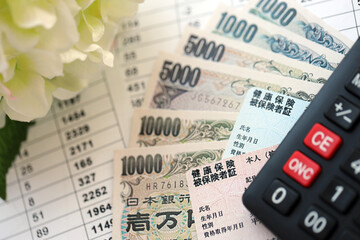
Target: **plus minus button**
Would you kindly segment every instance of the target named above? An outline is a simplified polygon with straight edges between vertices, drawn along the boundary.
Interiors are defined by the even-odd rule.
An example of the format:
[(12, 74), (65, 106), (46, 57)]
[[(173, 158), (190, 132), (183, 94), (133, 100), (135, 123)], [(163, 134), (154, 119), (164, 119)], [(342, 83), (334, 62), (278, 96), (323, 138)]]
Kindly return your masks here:
[(349, 130), (354, 124), (358, 118), (360, 114), (360, 112), (359, 108), (345, 99), (340, 96), (338, 96), (334, 103), (333, 103), (328, 111), (325, 115), (331, 120), (335, 123), (341, 127), (346, 130)]

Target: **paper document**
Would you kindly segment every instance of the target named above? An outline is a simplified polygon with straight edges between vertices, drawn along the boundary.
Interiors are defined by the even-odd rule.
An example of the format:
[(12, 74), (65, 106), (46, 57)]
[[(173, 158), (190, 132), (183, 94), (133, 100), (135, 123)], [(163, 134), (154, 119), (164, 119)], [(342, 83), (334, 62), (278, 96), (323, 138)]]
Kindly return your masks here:
[(122, 113), (116, 110), (118, 84), (104, 75), (94, 82), (80, 95), (72, 99), (61, 102), (55, 102), (47, 117), (36, 122), (35, 126), (30, 128), (27, 142), (22, 145), (19, 156), (7, 174), (7, 201), (0, 200), (0, 240), (62, 239), (110, 239), (112, 232), (112, 207), (111, 202), (113, 178), (112, 169), (113, 150), (126, 147), (120, 125)]
[(267, 148), (241, 155), (193, 168), (186, 173), (186, 177), (189, 188), (191, 199), (198, 240), (221, 240), (225, 239), (230, 240), (247, 239), (262, 240), (277, 239), (258, 219), (245, 208), (242, 202), (242, 196), (245, 190), (256, 177), (257, 174), (274, 152), (277, 146), (273, 146)]

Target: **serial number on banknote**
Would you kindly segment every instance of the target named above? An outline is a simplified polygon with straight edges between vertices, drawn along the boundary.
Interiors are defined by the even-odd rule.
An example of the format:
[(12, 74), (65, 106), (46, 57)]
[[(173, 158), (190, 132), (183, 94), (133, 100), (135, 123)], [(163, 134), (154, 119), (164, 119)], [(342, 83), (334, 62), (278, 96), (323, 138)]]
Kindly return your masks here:
[(188, 188), (186, 181), (182, 180), (177, 180), (179, 181), (174, 180), (176, 181), (165, 181), (149, 183), (146, 186), (146, 190), (152, 191), (153, 190), (167, 189), (180, 188)]
[(224, 108), (230, 108), (228, 109), (238, 110), (239, 106), (240, 108), (241, 103), (236, 101), (230, 101), (227, 99), (226, 99), (219, 97), (212, 97), (209, 95), (201, 93), (194, 93), (191, 98), (191, 100), (204, 103), (213, 105), (220, 106)]

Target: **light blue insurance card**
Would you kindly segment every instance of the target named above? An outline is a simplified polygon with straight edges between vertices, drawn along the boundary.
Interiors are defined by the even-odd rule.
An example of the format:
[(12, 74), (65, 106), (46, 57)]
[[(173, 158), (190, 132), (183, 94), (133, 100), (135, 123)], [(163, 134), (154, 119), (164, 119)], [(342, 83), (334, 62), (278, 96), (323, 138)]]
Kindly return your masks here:
[(269, 147), (280, 143), (308, 106), (309, 102), (274, 92), (259, 88), (251, 88), (247, 93), (238, 116), (234, 129), (231, 135), (224, 154), (223, 159), (238, 155), (239, 155)]

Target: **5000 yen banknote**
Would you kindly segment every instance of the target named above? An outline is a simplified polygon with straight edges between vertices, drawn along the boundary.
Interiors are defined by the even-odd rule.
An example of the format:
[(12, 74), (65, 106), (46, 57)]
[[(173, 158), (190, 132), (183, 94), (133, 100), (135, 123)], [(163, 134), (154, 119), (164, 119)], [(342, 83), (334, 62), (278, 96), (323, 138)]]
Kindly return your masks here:
[(144, 102), (144, 107), (182, 110), (231, 111), (239, 111), (241, 103), (247, 91), (252, 87), (259, 87), (288, 95), (308, 101), (311, 101), (322, 86), (322, 84), (300, 81), (294, 79), (247, 69), (220, 63), (215, 63), (177, 55), (160, 53), (154, 67), (152, 76), (148, 84)]
[(244, 7), (243, 11), (250, 13), (268, 22), (276, 25), (283, 29), (293, 32), (307, 39), (323, 46), (331, 50), (342, 54), (346, 54), (354, 42), (343, 35), (306, 9), (294, 0), (250, 0)]
[(191, 201), (185, 176), (186, 171), (192, 167), (197, 167), (201, 165), (219, 161), (225, 148), (226, 142), (220, 141), (221, 142), (203, 143), (195, 143), (147, 148), (138, 148), (119, 150), (115, 151), (114, 162), (113, 219), (113, 238), (117, 240), (122, 239), (132, 240), (187, 239), (197, 240), (197, 237), (193, 217), (193, 211), (191, 205)]
[(256, 46), (275, 53), (283, 55), (289, 58), (304, 62), (319, 67), (330, 70), (334, 70), (345, 55), (340, 54), (313, 42), (294, 33), (267, 22), (245, 11), (241, 11), (234, 9), (222, 4), (218, 8), (212, 17), (206, 28), (207, 31), (214, 33), (252, 45)]
[(189, 111), (179, 111), (160, 109), (142, 109), (135, 109), (132, 122), (132, 126), (129, 147), (144, 147), (196, 142), (205, 142), (227, 140), (230, 136), (232, 131), (238, 114), (230, 112)]
[(232, 157), (215, 163), (193, 168), (186, 173), (192, 204), (196, 228), (199, 240), (225, 240), (252, 239), (260, 240), (277, 239), (267, 228), (262, 225), (260, 221), (247, 210), (242, 203), (242, 196), (245, 190), (254, 179), (260, 170), (274, 152), (277, 146), (273, 146), (243, 155)]
[(268, 51), (264, 54), (264, 49), (231, 39), (222, 36), (217, 34), (210, 33), (188, 26), (183, 33), (182, 37), (179, 41), (177, 46), (176, 53), (210, 61), (228, 64), (263, 72), (276, 74), (301, 80), (319, 83), (324, 83), (332, 73), (331, 71), (316, 67), (306, 63), (302, 62)]

